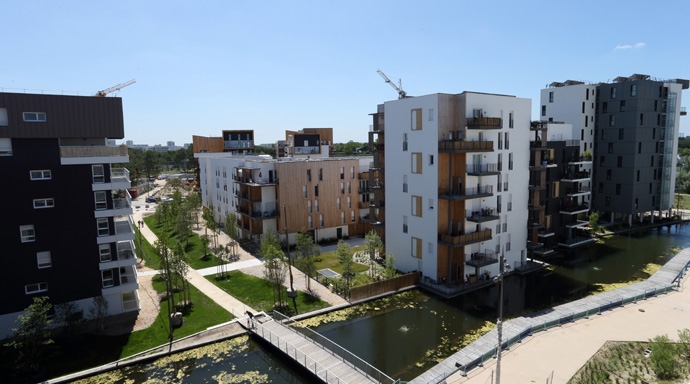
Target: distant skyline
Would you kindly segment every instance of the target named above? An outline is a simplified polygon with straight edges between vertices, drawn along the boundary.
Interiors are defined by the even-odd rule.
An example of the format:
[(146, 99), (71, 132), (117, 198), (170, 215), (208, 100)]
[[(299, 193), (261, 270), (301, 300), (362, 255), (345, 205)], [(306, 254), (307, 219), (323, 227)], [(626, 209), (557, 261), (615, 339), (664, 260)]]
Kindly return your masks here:
[[(472, 91), (513, 95), (532, 99), (532, 120), (539, 118), (539, 90), (554, 81), (577, 80), (605, 83), (617, 77), (640, 73), (663, 79), (690, 78), (685, 40), (690, 31), (685, 21), (689, 6), (682, 0), (665, 1), (661, 7), (635, 0), (624, 3), (586, 0), (575, 3), (546, 1), (424, 2), (403, 1), (349, 2), (303, 1), (210, 1), (206, 2), (148, 1), (87, 2), (68, 0), (57, 2), (22, 1), (9, 3), (3, 9), (4, 50), (0, 62), (0, 91), (62, 93), (88, 95), (135, 78), (136, 83), (113, 94), (123, 99), (126, 139), (138, 144), (191, 143), (192, 135), (219, 136), (223, 129), (254, 129), (256, 143), (271, 143), (284, 137), (284, 131), (313, 127), (333, 127), (335, 142), (365, 141), (376, 105), (397, 98), (397, 92), (375, 72), (379, 68), (397, 83), (399, 77), (408, 96)], [(681, 117), (681, 133), (690, 136), (688, 116)]]

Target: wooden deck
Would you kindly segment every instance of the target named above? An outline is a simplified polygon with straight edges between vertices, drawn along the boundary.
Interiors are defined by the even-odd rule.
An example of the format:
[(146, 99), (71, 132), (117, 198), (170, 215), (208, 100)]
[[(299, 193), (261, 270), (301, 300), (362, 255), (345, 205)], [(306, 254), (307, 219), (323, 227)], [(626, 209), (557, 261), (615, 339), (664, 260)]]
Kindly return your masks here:
[(325, 383), (377, 383), (381, 382), (357, 368), (352, 363), (303, 334), (279, 321), (266, 317), (256, 322), (256, 326), (247, 330), (271, 344), (285, 355), (304, 367), (315, 376)]
[[(502, 339), (503, 351), (533, 333), (593, 315), (599, 314), (610, 309), (665, 293), (673, 290), (676, 284), (676, 278), (682, 270), (686, 269), (690, 260), (690, 248), (683, 250), (670, 260), (658, 271), (647, 280), (617, 289), (581, 299), (552, 308), (504, 322)], [(438, 383), (453, 373), (459, 370), (468, 371), (482, 364), (493, 357), (496, 351), (498, 336), (495, 328), (477, 340), (409, 382), (418, 384), (427, 383)]]

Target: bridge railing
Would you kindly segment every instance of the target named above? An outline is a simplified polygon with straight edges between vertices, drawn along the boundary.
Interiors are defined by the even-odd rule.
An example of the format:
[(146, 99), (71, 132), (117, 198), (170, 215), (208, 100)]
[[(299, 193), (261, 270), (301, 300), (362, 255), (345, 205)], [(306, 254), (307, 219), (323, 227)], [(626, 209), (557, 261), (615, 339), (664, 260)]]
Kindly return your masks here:
[(310, 357), (293, 344), (287, 341), (271, 331), (266, 329), (260, 324), (258, 324), (255, 332), (283, 351), (297, 362), (303, 366), (309, 371), (314, 373), (318, 377), (322, 379), (327, 383), (331, 383), (335, 381), (337, 383), (347, 383), (342, 380), (334, 373), (327, 368)]
[[(337, 356), (368, 377), (373, 379), (380, 383), (395, 383), (397, 382), (375, 367), (355, 355), (331, 340), (299, 322), (277, 311), (273, 311), (273, 318), (288, 328), (309, 338), (325, 350), (330, 352), (332, 355)], [(296, 324), (299, 328), (291, 325)]]

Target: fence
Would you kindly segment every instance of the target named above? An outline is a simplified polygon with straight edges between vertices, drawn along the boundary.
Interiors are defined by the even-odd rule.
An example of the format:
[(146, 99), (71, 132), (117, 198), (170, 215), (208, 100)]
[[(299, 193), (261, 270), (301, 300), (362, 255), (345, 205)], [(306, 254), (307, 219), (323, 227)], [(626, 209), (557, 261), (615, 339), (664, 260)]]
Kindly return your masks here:
[[(626, 297), (621, 297), (604, 304), (579, 312), (575, 312), (553, 319), (545, 320), (540, 324), (533, 324), (521, 330), (518, 334), (503, 341), (501, 346), (502, 350), (509, 350), (511, 347), (537, 332), (543, 331), (569, 323), (619, 307), (645, 299), (674, 290), (675, 284), (657, 288), (647, 289), (635, 295)], [(461, 372), (462, 376), (466, 376), (467, 372), (477, 367), (482, 367), (484, 363), (494, 358), (496, 354), (496, 347), (492, 347), (491, 349), (473, 360), (463, 364), (461, 362), (456, 363), (457, 371)], [(454, 372), (451, 372), (440, 380), (435, 378), (427, 383), (438, 383)], [(680, 280), (680, 276), (690, 265), (689, 261), (676, 279)]]
[(358, 301), (382, 294), (399, 290), (406, 287), (413, 286), (418, 282), (418, 273), (410, 273), (405, 275), (369, 284), (363, 286), (353, 287), (350, 292), (350, 301), (353, 302)]
[[(379, 370), (331, 340), (297, 321), (277, 311), (273, 311), (273, 318), (293, 331), (301, 334), (310, 339), (322, 348), (336, 355), (367, 376), (372, 378), (380, 383), (396, 383), (396, 381)], [(299, 327), (290, 326), (290, 324), (295, 324)]]

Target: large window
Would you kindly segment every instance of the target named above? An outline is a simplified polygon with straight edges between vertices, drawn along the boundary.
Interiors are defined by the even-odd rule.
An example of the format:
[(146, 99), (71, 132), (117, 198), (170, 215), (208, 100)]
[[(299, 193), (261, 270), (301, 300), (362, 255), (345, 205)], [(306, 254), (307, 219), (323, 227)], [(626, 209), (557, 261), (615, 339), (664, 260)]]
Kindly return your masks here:
[(97, 220), (97, 224), (98, 236), (106, 236), (110, 235), (108, 218), (98, 218)]
[(103, 210), (107, 209), (107, 196), (105, 191), (97, 191), (95, 192), (94, 193), (95, 205), (95, 209), (98, 210)]
[(103, 270), (102, 273), (102, 285), (105, 289), (105, 287), (110, 287), (114, 286), (114, 282), (113, 271), (111, 270)]
[(106, 262), (111, 261), (111, 249), (109, 244), (100, 244), (99, 247), (99, 254), (100, 262)]
[(28, 294), (32, 294), (41, 292), (45, 292), (49, 289), (46, 282), (40, 282), (42, 283), (37, 283), (33, 284), (25, 285), (25, 293)]
[(46, 117), (46, 113), (42, 112), (24, 112), (23, 115), (23, 120), (26, 122), (46, 122), (47, 118)]
[(418, 238), (414, 237), (411, 237), (411, 256), (415, 258), (421, 258), (422, 256), (422, 240)]
[(414, 216), (421, 217), (422, 215), (422, 197), (420, 196), (412, 196), (411, 201), (411, 207), (412, 215)]
[(42, 198), (38, 199), (34, 199), (33, 201), (33, 205), (34, 209), (51, 208), (55, 207), (54, 206), (54, 199), (52, 198)]
[(411, 171), (412, 173), (421, 174), (422, 172), (422, 154), (418, 152), (414, 152), (416, 153), (412, 153), (411, 162)]
[(104, 170), (104, 166), (102, 165), (92, 165), (92, 171), (93, 183), (104, 183), (105, 181)]
[(30, 173), (30, 179), (33, 180), (49, 180), (52, 178), (52, 174), (50, 170), (31, 170)]
[(24, 226), (20, 226), (20, 230), (21, 240), (22, 243), (29, 242), (34, 242), (35, 240), (35, 235), (34, 226), (32, 225), (22, 225)]
[(422, 109), (414, 109), (412, 110), (411, 111), (411, 130), (422, 130)]
[(43, 251), (41, 252), (37, 252), (37, 265), (39, 269), (44, 268), (48, 268), (52, 266), (51, 255), (50, 251)]

